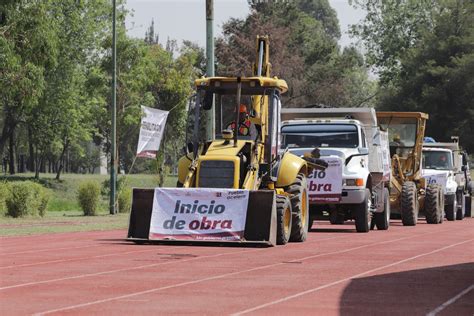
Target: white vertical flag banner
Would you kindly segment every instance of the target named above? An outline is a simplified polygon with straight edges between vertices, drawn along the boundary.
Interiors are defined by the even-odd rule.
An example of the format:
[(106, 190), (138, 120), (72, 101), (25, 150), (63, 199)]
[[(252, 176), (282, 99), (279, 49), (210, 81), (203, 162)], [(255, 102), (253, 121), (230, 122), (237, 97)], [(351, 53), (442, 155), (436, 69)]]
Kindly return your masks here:
[(137, 149), (137, 157), (156, 158), (157, 152), (160, 146), (161, 141), (163, 136), (167, 118), (169, 112), (157, 109), (141, 106), (142, 110), (145, 115), (142, 117), (139, 137)]

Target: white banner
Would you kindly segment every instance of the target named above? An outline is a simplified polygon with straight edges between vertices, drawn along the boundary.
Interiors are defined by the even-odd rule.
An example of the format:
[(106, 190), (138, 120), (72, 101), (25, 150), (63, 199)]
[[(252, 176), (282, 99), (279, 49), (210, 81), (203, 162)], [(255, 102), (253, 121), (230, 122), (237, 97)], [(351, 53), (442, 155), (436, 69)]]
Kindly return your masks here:
[(446, 186), (447, 180), (447, 172), (443, 172), (445, 173), (429, 174), (422, 174), (422, 177), (426, 179), (426, 185), (433, 184), (438, 184), (442, 186), (443, 188)]
[(149, 239), (192, 240), (229, 241), (238, 241), (243, 238), (249, 197), (249, 190), (201, 188), (197, 189), (183, 188), (156, 188), (155, 191), (152, 212)]
[(391, 161), (389, 148), (388, 133), (389, 132), (386, 132), (380, 131), (380, 147), (382, 148), (382, 152), (383, 174), (383, 180), (386, 181), (390, 181), (391, 175)]
[(167, 118), (169, 112), (148, 107), (142, 106), (142, 111), (144, 112), (145, 116), (142, 118), (140, 132), (137, 149), (137, 157), (156, 158), (156, 155), (159, 148), (164, 131)]
[(307, 180), (308, 182), (307, 186), (308, 190), (309, 200), (312, 202), (338, 202), (341, 200), (342, 190), (342, 167), (343, 163), (341, 159), (337, 157), (320, 157), (328, 163), (328, 167), (324, 171), (318, 170), (314, 170), (313, 173), (309, 175)]

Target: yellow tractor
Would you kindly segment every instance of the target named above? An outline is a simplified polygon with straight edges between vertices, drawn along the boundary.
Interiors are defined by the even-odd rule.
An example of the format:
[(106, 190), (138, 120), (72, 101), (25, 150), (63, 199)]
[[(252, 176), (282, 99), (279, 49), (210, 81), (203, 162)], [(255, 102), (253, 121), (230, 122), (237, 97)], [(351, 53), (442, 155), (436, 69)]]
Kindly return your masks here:
[(424, 212), (428, 224), (440, 224), (443, 220), (443, 215), (444, 199), (442, 187), (436, 184), (427, 184), (425, 179), (421, 175), (423, 141), (428, 114), (417, 112), (376, 112), (377, 119), (380, 126), (383, 130), (388, 131), (392, 170), (390, 197), (391, 207), (391, 213), (401, 217), (403, 225), (408, 226), (415, 226), (417, 222), (419, 211)]
[[(306, 239), (309, 223), (308, 202), (306, 176), (309, 168), (318, 166), (286, 151), (279, 150), (281, 95), (287, 91), (286, 81), (270, 76), (271, 66), (269, 62), (269, 39), (265, 35), (257, 39), (257, 57), (252, 77), (212, 77), (195, 80), (196, 93), (190, 102), (188, 121), (191, 131), (186, 137), (190, 139), (186, 147), (186, 154), (178, 161), (178, 183), (173, 192), (190, 196), (198, 204), (198, 197), (206, 190), (220, 197), (223, 191), (232, 194), (240, 194), (245, 191), (249, 194), (245, 212), (245, 226), (241, 238), (227, 240), (239, 242), (261, 243), (266, 245), (285, 244), (289, 241), (301, 242)], [(157, 211), (154, 205), (160, 202), (154, 189), (134, 189), (128, 239), (137, 242), (150, 241), (152, 236), (150, 222)], [(213, 140), (207, 140), (201, 135), (204, 129), (203, 122), (213, 106), (215, 110), (215, 131)], [(183, 232), (184, 240), (201, 241), (225, 241), (214, 238), (207, 239), (205, 235), (190, 237)], [(181, 239), (173, 235), (158, 235), (157, 241)], [(220, 206), (230, 208), (230, 199), (229, 204)], [(194, 206), (193, 211), (201, 206)]]

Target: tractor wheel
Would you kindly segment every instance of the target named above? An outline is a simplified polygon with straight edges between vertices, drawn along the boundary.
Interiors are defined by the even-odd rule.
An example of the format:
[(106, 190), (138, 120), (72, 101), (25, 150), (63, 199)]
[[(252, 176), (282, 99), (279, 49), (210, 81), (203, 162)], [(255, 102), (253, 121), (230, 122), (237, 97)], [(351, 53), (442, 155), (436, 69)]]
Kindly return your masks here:
[(371, 194), (369, 189), (365, 189), (365, 195), (364, 200), (362, 203), (355, 205), (355, 221), (356, 231), (359, 232), (369, 232), (370, 228), (371, 218), (370, 206), (371, 200)]
[(426, 220), (428, 224), (438, 224), (441, 222), (442, 212), (440, 197), (440, 186), (431, 184), (427, 186), (424, 204), (424, 209)]
[(417, 222), (419, 207), (417, 192), (417, 189), (415, 183), (410, 181), (408, 181), (403, 184), (402, 188), (401, 197), (401, 214), (402, 222), (404, 226), (415, 226)]
[(437, 185), (439, 186), (440, 204), (441, 215), (439, 221), (440, 225), (444, 220), (445, 215), (444, 208), (445, 200), (444, 191), (441, 185)]
[(286, 244), (289, 240), (291, 232), (292, 222), (292, 213), (290, 200), (285, 196), (277, 195), (276, 201), (277, 213), (277, 244), (282, 245)]
[(454, 198), (452, 202), (444, 207), (445, 209), (446, 219), (449, 221), (454, 221), (456, 220), (457, 204), (456, 198)]
[(390, 201), (389, 190), (386, 188), (384, 188), (384, 211), (381, 213), (375, 213), (375, 223), (378, 230), (386, 230), (389, 228), (390, 222)]
[(302, 242), (306, 240), (308, 231), (309, 221), (309, 205), (307, 189), (307, 185), (306, 178), (304, 174), (298, 174), (297, 178), (295, 182), (289, 186), (287, 192), (292, 194), (291, 200), (292, 216), (292, 223), (290, 239), (291, 242)]
[(456, 213), (456, 220), (463, 220), (465, 211), (465, 197), (463, 192), (461, 191), (457, 194), (457, 198), (458, 202), (457, 203), (458, 205)]
[(469, 217), (469, 219), (472, 215), (472, 199), (471, 195), (466, 195), (465, 198), (465, 217)]

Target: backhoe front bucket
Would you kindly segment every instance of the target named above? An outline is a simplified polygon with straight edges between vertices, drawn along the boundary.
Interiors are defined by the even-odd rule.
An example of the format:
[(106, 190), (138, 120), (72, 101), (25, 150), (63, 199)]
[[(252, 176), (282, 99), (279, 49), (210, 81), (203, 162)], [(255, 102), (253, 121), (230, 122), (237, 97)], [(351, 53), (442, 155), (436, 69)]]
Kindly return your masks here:
[(149, 242), (166, 243), (185, 243), (189, 244), (212, 243), (226, 244), (228, 243), (245, 245), (250, 244), (266, 246), (272, 246), (276, 245), (276, 233), (277, 229), (275, 192), (272, 190), (258, 190), (249, 192), (249, 199), (246, 217), (244, 236), (243, 240), (238, 241), (194, 240), (182, 240), (156, 239), (150, 240), (149, 236), (153, 205), (154, 195), (154, 189), (133, 189), (133, 198), (127, 239), (139, 243)]

